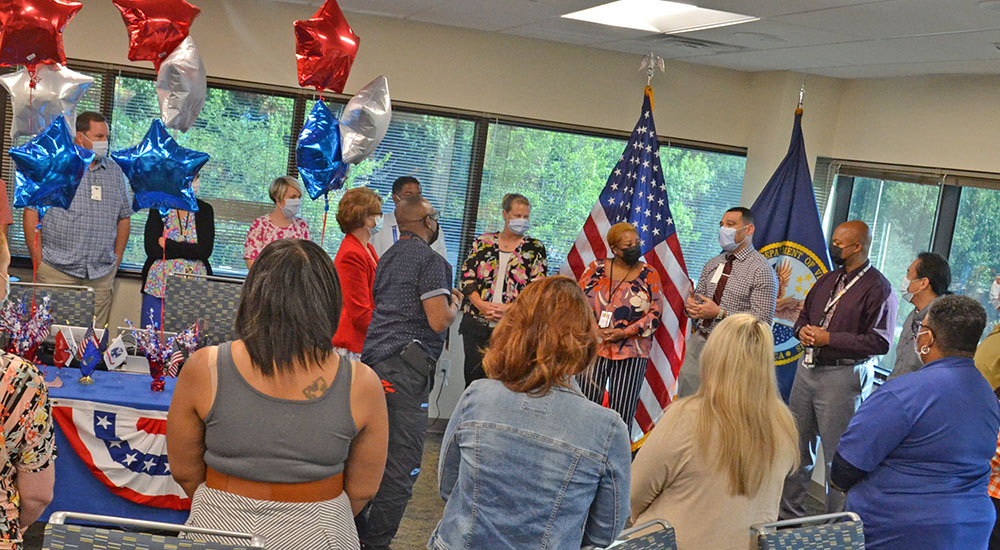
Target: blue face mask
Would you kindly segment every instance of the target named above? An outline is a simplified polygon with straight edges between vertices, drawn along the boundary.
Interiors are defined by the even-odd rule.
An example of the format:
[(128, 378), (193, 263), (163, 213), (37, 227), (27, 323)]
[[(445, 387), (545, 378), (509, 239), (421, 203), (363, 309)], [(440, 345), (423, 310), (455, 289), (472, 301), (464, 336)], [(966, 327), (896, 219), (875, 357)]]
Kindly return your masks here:
[(374, 235), (378, 233), (383, 229), (383, 225), (384, 219), (382, 215), (377, 215), (379, 216), (375, 216), (375, 224), (373, 228), (369, 228), (370, 235)]
[(718, 238), (720, 246), (724, 251), (731, 252), (737, 249), (742, 242), (738, 243), (735, 240), (737, 232), (743, 228), (720, 227), (719, 232), (719, 238)]
[(520, 218), (517, 218), (509, 220), (508, 225), (510, 231), (519, 236), (523, 236), (527, 231), (530, 227), (530, 222), (528, 219)]

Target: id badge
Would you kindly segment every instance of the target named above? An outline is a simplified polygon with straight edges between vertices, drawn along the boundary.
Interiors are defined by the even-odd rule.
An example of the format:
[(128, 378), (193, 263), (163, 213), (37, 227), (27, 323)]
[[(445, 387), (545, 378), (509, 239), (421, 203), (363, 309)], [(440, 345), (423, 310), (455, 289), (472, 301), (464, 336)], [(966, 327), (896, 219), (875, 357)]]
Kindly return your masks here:
[(602, 311), (598, 324), (600, 328), (608, 328), (611, 326), (612, 318), (612, 312), (608, 311)]
[(724, 272), (724, 268), (725, 268), (724, 264), (720, 263), (717, 267), (710, 280), (711, 284), (718, 284)]
[(97, 185), (91, 185), (91, 200), (98, 201), (102, 201), (102, 188)]

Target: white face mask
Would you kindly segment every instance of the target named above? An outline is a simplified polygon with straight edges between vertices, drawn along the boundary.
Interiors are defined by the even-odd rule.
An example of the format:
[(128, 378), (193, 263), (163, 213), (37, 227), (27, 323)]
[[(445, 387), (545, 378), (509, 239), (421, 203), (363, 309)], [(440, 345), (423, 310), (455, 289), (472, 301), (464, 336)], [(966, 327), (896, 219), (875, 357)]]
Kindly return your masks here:
[(901, 287), (901, 295), (904, 301), (911, 302), (913, 297), (914, 297), (914, 293), (909, 292), (909, 287), (913, 282), (908, 277), (904, 277), (902, 286)]
[(104, 159), (107, 155), (109, 146), (108, 141), (92, 141), (92, 150), (95, 152), (97, 159)]
[(727, 252), (731, 252), (737, 249), (742, 242), (737, 243), (735, 238), (738, 231), (746, 227), (746, 226), (738, 228), (724, 227), (720, 227), (718, 240), (721, 248)]
[(1000, 310), (1000, 282), (994, 280), (994, 281), (989, 294), (990, 302), (993, 307)]
[(515, 235), (522, 236), (526, 233), (530, 226), (530, 222), (528, 219), (520, 218), (516, 218), (508, 221), (508, 227)]
[(930, 345), (926, 345), (921, 348), (918, 343), (918, 339), (920, 335), (926, 333), (930, 332), (926, 330), (920, 330), (914, 337), (914, 350), (922, 364), (924, 364), (923, 356), (924, 356), (930, 353), (931, 349)]
[(301, 204), (301, 198), (290, 198), (285, 200), (285, 204), (280, 208), (286, 217), (291, 218), (297, 217), (300, 210)]

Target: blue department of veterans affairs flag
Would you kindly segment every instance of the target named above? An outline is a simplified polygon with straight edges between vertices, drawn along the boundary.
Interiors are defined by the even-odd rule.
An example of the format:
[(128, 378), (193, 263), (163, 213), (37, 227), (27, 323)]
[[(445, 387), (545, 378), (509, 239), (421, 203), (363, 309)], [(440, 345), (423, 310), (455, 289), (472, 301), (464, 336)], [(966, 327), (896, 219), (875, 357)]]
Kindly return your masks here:
[(633, 435), (633, 447), (637, 448), (645, 434), (649, 433), (671, 400), (677, 375), (684, 356), (688, 319), (684, 310), (684, 302), (692, 289), (670, 209), (660, 161), (659, 146), (653, 118), (652, 88), (646, 87), (641, 115), (620, 158), (567, 257), (560, 273), (579, 279), (591, 262), (608, 256), (609, 248), (604, 236), (613, 224), (627, 221), (637, 228), (645, 260), (660, 276), (664, 304), (660, 325), (654, 333), (649, 363), (630, 431)]
[(777, 301), (773, 329), (775, 344), (775, 361), (780, 392), (787, 403), (790, 394), (797, 364), (805, 349), (793, 334), (793, 327), (803, 306), (806, 295), (820, 276), (828, 272), (830, 260), (812, 185), (801, 125), (802, 113), (800, 108), (796, 113), (788, 152), (752, 206), (755, 219), (754, 245), (764, 255), (775, 270), (778, 281)]

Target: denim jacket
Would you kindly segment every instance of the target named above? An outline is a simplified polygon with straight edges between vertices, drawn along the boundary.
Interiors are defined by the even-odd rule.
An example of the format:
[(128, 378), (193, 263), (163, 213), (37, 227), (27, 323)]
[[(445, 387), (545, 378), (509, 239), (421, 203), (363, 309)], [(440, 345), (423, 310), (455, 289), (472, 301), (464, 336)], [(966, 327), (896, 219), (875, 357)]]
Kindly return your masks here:
[(575, 388), (555, 387), (541, 398), (511, 391), (497, 380), (478, 380), (465, 391), (450, 420), (442, 445), (438, 471), (441, 496), (447, 501), (445, 511), (427, 546), (435, 550), (468, 549), (579, 549), (583, 545), (607, 546), (621, 530), (629, 514), (630, 448), (626, 427), (617, 413), (589, 401)]

